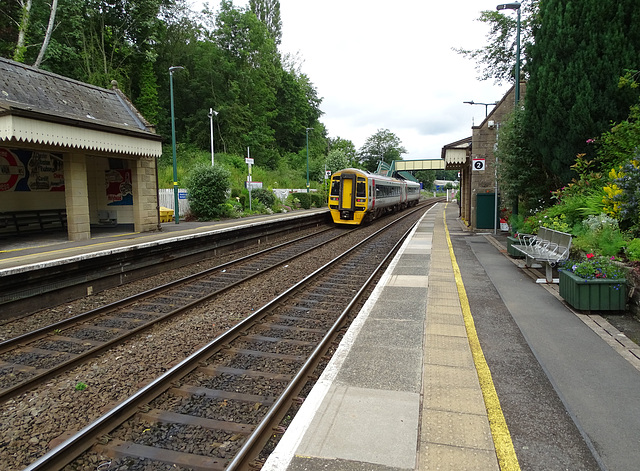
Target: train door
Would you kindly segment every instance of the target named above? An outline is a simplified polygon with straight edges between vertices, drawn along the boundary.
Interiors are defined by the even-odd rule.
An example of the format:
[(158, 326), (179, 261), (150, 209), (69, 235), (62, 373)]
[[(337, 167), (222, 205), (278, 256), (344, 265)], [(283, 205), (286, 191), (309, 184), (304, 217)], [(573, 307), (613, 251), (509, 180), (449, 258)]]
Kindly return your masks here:
[(356, 174), (341, 174), (340, 188), (341, 186), (339, 205), (339, 211), (348, 210), (353, 211), (355, 208), (355, 190)]

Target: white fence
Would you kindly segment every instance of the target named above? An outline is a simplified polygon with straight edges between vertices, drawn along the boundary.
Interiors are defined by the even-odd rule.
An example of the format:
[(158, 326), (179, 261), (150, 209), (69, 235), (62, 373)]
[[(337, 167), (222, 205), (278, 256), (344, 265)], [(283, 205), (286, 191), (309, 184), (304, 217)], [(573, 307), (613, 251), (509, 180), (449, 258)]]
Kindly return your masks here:
[[(175, 200), (174, 189), (159, 189), (159, 206), (167, 208), (174, 210)], [(189, 203), (187, 197), (187, 189), (179, 189), (178, 192), (179, 200), (178, 198), (179, 212), (179, 216), (182, 217), (186, 215), (189, 211)]]

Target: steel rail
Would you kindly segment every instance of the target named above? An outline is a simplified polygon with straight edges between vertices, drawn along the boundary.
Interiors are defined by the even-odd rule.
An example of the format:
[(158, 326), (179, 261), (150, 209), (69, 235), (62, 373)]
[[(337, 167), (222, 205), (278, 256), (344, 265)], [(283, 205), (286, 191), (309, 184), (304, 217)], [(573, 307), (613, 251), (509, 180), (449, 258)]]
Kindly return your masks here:
[[(320, 245), (316, 245), (278, 262), (267, 269), (253, 273), (191, 302), (164, 314), (144, 324), (134, 328), (96, 347), (80, 353), (51, 369), (28, 378), (24, 381), (8, 388), (0, 390), (0, 402), (5, 401), (32, 388), (39, 382), (43, 382), (63, 372), (80, 364), (128, 338), (150, 328), (154, 325), (195, 307), (255, 277), (316, 249)], [(75, 317), (76, 322), (66, 325), (67, 328), (133, 303), (172, 288), (178, 285), (190, 282), (228, 266), (246, 261), (273, 250), (291, 244), (288, 242), (276, 247), (266, 249), (256, 254), (252, 254), (207, 270), (141, 293), (109, 305), (113, 308), (102, 312), (102, 307), (85, 314), (92, 314), (78, 320), (83, 314)], [(321, 245), (345, 236), (354, 230), (343, 232), (328, 241), (324, 241)], [(52, 325), (39, 330), (39, 332), (46, 330), (46, 334), (51, 334)], [(317, 233), (297, 239), (291, 243), (300, 241), (317, 235)], [(22, 347), (24, 343), (23, 337), (17, 346)], [(39, 340), (43, 336), (36, 336), (30, 341)], [(55, 323), (53, 328), (58, 328)]]
[(335, 337), (337, 332), (345, 322), (347, 317), (378, 274), (416, 226), (416, 221), (403, 235), (376, 268), (337, 319), (296, 375), (271, 407), (261, 422), (256, 426), (234, 458), (225, 469), (231, 471), (242, 469), (248, 469), (250, 461), (254, 459), (264, 447), (265, 441), (271, 435), (271, 431), (279, 423), (291, 404), (293, 399), (308, 380), (308, 376), (314, 369), (328, 348), (331, 342)]
[(273, 306), (285, 299), (328, 269), (394, 224), (393, 222), (380, 229), (304, 278), (270, 301), (251, 315), (217, 337), (209, 343), (181, 361), (162, 375), (108, 412), (38, 459), (22, 471), (29, 471), (54, 470), (61, 469), (91, 447), (99, 437), (109, 432), (135, 414), (141, 405), (149, 402), (170, 387), (173, 382), (185, 376), (199, 366), (200, 362), (214, 354), (225, 344), (236, 338), (249, 326), (265, 317)]
[(15, 348), (19, 345), (37, 340), (51, 334), (52, 331), (65, 329), (75, 324), (123, 307), (127, 306), (143, 299), (170, 289), (186, 282), (193, 281), (198, 278), (206, 276), (209, 274), (234, 264), (244, 262), (267, 253), (307, 239), (331, 230), (331, 227), (322, 231), (295, 239), (225, 263), (184, 277), (144, 291), (128, 297), (100, 307), (54, 323), (35, 330), (0, 342), (0, 354)]

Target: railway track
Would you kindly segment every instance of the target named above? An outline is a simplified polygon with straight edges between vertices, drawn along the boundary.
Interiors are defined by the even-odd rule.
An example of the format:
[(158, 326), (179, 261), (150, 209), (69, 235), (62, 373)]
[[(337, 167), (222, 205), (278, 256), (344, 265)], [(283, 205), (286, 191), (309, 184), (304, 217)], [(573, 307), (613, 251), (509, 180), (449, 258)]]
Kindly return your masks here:
[(388, 225), (313, 273), (257, 311), (172, 368), (128, 399), (29, 466), (26, 470), (61, 469), (79, 455), (78, 461), (64, 469), (87, 469), (87, 463), (100, 463), (100, 469), (145, 469), (152, 462), (160, 469), (237, 469), (248, 469), (252, 466), (260, 467), (260, 452), (273, 435), (282, 431), (279, 424), (306, 384), (340, 329), (379, 272), (422, 213), (424, 207), (413, 213), (406, 212), (400, 221)]
[(284, 264), (325, 244), (344, 236), (350, 232), (343, 229), (326, 229), (314, 234), (305, 236), (209, 269), (122, 300), (50, 325), (0, 343), (0, 402), (13, 397), (99, 354), (130, 337), (183, 312), (257, 276)]

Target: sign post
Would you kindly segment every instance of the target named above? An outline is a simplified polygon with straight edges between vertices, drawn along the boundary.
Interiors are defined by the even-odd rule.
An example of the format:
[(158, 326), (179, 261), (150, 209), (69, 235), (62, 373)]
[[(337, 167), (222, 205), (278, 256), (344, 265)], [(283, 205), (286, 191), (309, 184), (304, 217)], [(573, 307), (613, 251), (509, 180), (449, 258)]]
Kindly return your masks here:
[(251, 169), (253, 162), (254, 164), (254, 159), (250, 158), (250, 151), (248, 146), (247, 148), (247, 157), (245, 161), (248, 165), (247, 187), (248, 187), (249, 194), (250, 212), (252, 209), (252, 198), (251, 194), (252, 190), (252, 180), (251, 173), (252, 173)]

